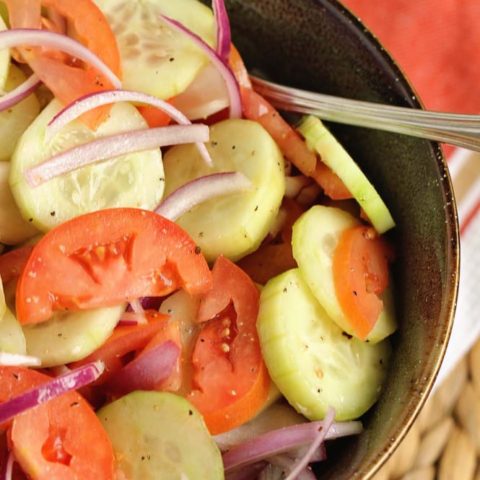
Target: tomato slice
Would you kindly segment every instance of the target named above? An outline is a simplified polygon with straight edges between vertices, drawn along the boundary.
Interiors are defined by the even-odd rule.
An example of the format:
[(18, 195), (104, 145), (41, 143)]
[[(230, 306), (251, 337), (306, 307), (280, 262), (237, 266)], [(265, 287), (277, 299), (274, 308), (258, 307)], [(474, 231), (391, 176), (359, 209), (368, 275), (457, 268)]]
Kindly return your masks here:
[[(179, 323), (167, 319), (163, 324), (162, 328), (149, 342), (145, 347), (137, 356), (137, 358), (142, 356), (143, 354), (151, 349), (168, 341), (173, 341), (182, 351), (182, 343)], [(155, 390), (170, 391), (174, 392), (179, 390), (182, 384), (182, 373), (183, 369), (182, 360), (182, 356), (180, 355), (176, 363), (174, 370), (168, 378), (159, 384), (155, 386)]]
[(262, 358), (256, 327), (259, 304), (259, 291), (247, 274), (226, 258), (222, 256), (217, 259), (213, 269), (213, 288), (201, 301), (197, 319), (201, 322), (205, 322), (196, 341), (192, 356), (194, 389), (187, 396), (203, 415), (207, 426), (212, 434), (217, 434), (231, 429), (246, 422), (254, 416), (266, 401), (271, 383)]
[(33, 249), (17, 285), (16, 298), (17, 319), (23, 324), (32, 324), (48, 320), (55, 311), (80, 310), (116, 305), (145, 296), (164, 296), (181, 287), (192, 294), (203, 294), (211, 288), (211, 273), (203, 256), (187, 233), (174, 223), (150, 211), (130, 208), (117, 208), (94, 212), (73, 219), (48, 232)]
[(336, 173), (335, 173), (325, 164), (321, 160), (317, 162), (315, 169), (310, 176), (320, 185), (327, 196), (334, 200), (345, 200), (353, 198), (353, 196)]
[(337, 200), (351, 198), (352, 196), (339, 177), (320, 160), (318, 160), (316, 154), (310, 150), (299, 134), (284, 120), (276, 109), (264, 98), (253, 90), (246, 68), (240, 55), (236, 49), (232, 48), (230, 56), (230, 65), (240, 87), (244, 117), (256, 121), (266, 129), (279, 146), (285, 157), (301, 171), (304, 175), (312, 177), (322, 188), (329, 197)]
[(29, 257), (33, 249), (33, 246), (25, 246), (10, 251), (0, 256), (0, 277), (5, 284), (21, 275)]
[[(72, 59), (66, 61), (64, 56), (50, 50), (37, 48), (31, 49), (21, 48), (22, 54), (29, 65), (42, 81), (62, 103), (68, 104), (82, 96), (91, 93), (109, 89), (113, 87), (107, 79), (92, 67)], [(119, 52), (115, 37), (104, 15), (92, 0), (41, 0), (42, 6), (53, 9), (67, 20), (69, 28), (75, 38), (101, 59), (117, 76), (121, 76), (121, 66)], [(12, 28), (40, 28), (40, 2), (36, 0), (7, 0), (7, 4)], [(82, 117), (88, 125), (93, 128), (99, 124), (109, 112), (110, 106), (96, 108)]]
[[(114, 479), (114, 453), (109, 439), (93, 410), (77, 392), (68, 392), (14, 418), (9, 429), (9, 438), (11, 447), (17, 461), (32, 480), (71, 480), (93, 478)], [(49, 380), (50, 377), (34, 371), (19, 367), (0, 367), (0, 402), (6, 401)]]
[(391, 254), (389, 247), (383, 239), (379, 237), (371, 227), (363, 226), (357, 226), (346, 230), (341, 236), (333, 257), (333, 269), (335, 290), (341, 307), (359, 338), (365, 339), (373, 328), (383, 308), (383, 303), (379, 296), (387, 287), (389, 282), (389, 273), (388, 264)]
[(170, 116), (157, 108), (146, 105), (136, 107), (145, 120), (150, 128), (160, 127), (169, 125), (171, 122)]
[(41, 28), (41, 0), (5, 0), (8, 9), (10, 26), (13, 28)]
[(246, 89), (253, 89), (252, 84), (247, 70), (245, 66), (242, 58), (235, 46), (232, 43), (231, 46), (229, 60), (229, 65), (240, 87)]
[(145, 348), (154, 337), (163, 329), (168, 317), (155, 311), (150, 310), (145, 312), (148, 322), (147, 324), (141, 324), (133, 326), (118, 326), (102, 346), (85, 358), (71, 364), (70, 367), (74, 369), (91, 362), (98, 361), (102, 361), (105, 366), (105, 370), (101, 377), (95, 382), (95, 386), (101, 384), (108, 380), (110, 376), (123, 366), (125, 357), (129, 354), (137, 352)]

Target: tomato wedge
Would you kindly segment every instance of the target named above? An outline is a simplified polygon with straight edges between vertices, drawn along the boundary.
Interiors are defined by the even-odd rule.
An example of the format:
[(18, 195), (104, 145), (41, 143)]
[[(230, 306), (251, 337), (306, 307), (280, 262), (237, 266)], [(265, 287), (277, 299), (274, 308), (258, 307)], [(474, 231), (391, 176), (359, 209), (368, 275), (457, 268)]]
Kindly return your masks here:
[(93, 385), (98, 385), (103, 383), (108, 380), (111, 375), (124, 366), (124, 358), (129, 354), (138, 352), (145, 348), (154, 337), (163, 329), (168, 317), (157, 312), (149, 310), (145, 312), (148, 322), (147, 324), (141, 324), (133, 326), (118, 326), (102, 346), (85, 358), (71, 364), (70, 367), (74, 369), (91, 362), (102, 361), (105, 366), (105, 370), (101, 377)]
[(383, 308), (383, 303), (379, 296), (387, 287), (389, 282), (389, 274), (388, 263), (391, 256), (391, 250), (384, 240), (378, 236), (371, 227), (363, 226), (357, 226), (346, 230), (341, 236), (333, 255), (333, 269), (335, 289), (340, 305), (355, 332), (361, 339), (365, 339), (373, 328)]
[[(77, 392), (68, 392), (14, 418), (8, 432), (11, 447), (17, 461), (32, 480), (69, 480), (101, 478), (106, 480), (114, 478), (114, 455), (110, 440), (92, 409)], [(0, 367), (0, 401), (4, 402), (49, 380), (50, 377), (34, 371), (19, 367)]]
[(21, 247), (10, 251), (0, 256), (0, 277), (5, 284), (21, 275), (29, 257), (34, 247), (29, 245), (30, 246)]
[(170, 116), (157, 108), (150, 106), (138, 106), (137, 108), (138, 110), (145, 120), (150, 128), (160, 127), (169, 125), (171, 122)]
[[(102, 60), (119, 78), (121, 74), (120, 56), (115, 37), (104, 15), (92, 0), (29, 0), (6, 0), (12, 28), (40, 28), (40, 5), (52, 9), (67, 20), (69, 28), (75, 38), (89, 49)], [(67, 104), (87, 94), (109, 89), (113, 87), (110, 82), (89, 65), (84, 65), (74, 59), (66, 61), (64, 56), (53, 51), (39, 48), (29, 49), (21, 48), (22, 55), (32, 69), (44, 83), (62, 103)], [(82, 116), (86, 123), (92, 128), (96, 127), (108, 114), (110, 106), (104, 106)]]
[(174, 223), (150, 211), (130, 208), (117, 208), (94, 212), (73, 219), (48, 232), (33, 249), (17, 285), (16, 296), (17, 319), (23, 324), (39, 323), (49, 319), (55, 311), (80, 310), (116, 305), (145, 296), (164, 296), (182, 287), (191, 294), (203, 294), (211, 288), (211, 273), (203, 256), (187, 233)]
[(285, 157), (305, 175), (313, 178), (330, 198), (338, 200), (351, 198), (352, 196), (339, 177), (324, 164), (321, 160), (317, 160), (316, 154), (310, 150), (299, 134), (284, 120), (276, 109), (264, 98), (253, 90), (246, 68), (240, 55), (236, 49), (232, 48), (230, 56), (230, 65), (240, 87), (244, 117), (256, 121), (266, 129), (279, 146)]
[(269, 392), (270, 380), (262, 358), (256, 327), (259, 304), (259, 291), (247, 274), (229, 260), (222, 256), (217, 259), (213, 269), (213, 289), (202, 299), (197, 318), (199, 322), (205, 322), (196, 341), (192, 356), (194, 388), (187, 397), (200, 410), (211, 433), (216, 434), (224, 432), (244, 423), (253, 417), (266, 401)]
[[(138, 359), (140, 357), (146, 352), (168, 341), (173, 341), (182, 351), (182, 344), (180, 326), (178, 322), (171, 321), (167, 319), (164, 323), (162, 328), (149, 342), (145, 347), (137, 356)], [(182, 382), (182, 357), (180, 354), (173, 371), (167, 379), (155, 386), (156, 390), (170, 391), (174, 392), (180, 389)]]

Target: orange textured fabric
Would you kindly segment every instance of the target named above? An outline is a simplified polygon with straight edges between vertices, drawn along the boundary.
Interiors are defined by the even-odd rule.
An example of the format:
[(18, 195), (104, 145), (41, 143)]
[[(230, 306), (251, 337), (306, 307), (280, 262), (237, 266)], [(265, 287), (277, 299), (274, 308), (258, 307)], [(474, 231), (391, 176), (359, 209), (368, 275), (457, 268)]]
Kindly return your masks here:
[(463, 113), (480, 113), (480, 0), (343, 0), (344, 4), (354, 12), (372, 31), (390, 52), (411, 81), (427, 109)]

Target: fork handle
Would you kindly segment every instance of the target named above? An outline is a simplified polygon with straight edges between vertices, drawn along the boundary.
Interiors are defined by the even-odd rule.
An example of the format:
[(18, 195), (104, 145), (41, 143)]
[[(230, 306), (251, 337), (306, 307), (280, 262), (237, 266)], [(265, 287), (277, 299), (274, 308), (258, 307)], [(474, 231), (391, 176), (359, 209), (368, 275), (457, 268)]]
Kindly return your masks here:
[(330, 121), (404, 134), (416, 137), (447, 143), (480, 152), (480, 115), (469, 115), (434, 112), (349, 99), (287, 87), (263, 80), (252, 76), (252, 82), (256, 90), (276, 107), (282, 110), (305, 114), (311, 114)]

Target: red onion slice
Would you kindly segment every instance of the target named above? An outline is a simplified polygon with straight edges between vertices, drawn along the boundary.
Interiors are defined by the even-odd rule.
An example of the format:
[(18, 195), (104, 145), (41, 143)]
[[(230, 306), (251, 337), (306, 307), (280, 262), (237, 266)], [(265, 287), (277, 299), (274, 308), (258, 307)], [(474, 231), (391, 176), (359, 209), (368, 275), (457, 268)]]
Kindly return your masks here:
[(12, 366), (33, 367), (37, 367), (41, 365), (41, 360), (37, 357), (30, 356), (18, 354), (9, 353), (5, 352), (0, 352), (0, 366)]
[(195, 206), (201, 203), (216, 197), (241, 192), (249, 189), (252, 185), (250, 181), (246, 176), (239, 172), (225, 172), (223, 173), (217, 173), (198, 178), (180, 187), (165, 198), (155, 211), (158, 214), (172, 221), (174, 221), (187, 212)]
[(173, 29), (184, 34), (192, 40), (209, 58), (213, 64), (220, 72), (225, 82), (229, 94), (230, 102), (230, 118), (241, 118), (242, 114), (242, 106), (240, 92), (236, 79), (228, 65), (226, 65), (218, 55), (206, 42), (193, 32), (177, 21), (169, 17), (162, 15), (161, 18)]
[[(100, 106), (106, 105), (119, 102), (130, 102), (153, 106), (170, 116), (174, 120), (181, 125), (191, 125), (191, 121), (179, 110), (167, 102), (153, 96), (140, 92), (124, 90), (108, 90), (110, 91), (99, 92), (87, 95), (78, 99), (67, 106), (54, 116), (47, 126), (45, 133), (45, 138), (48, 143), (61, 129), (74, 120), (78, 118), (83, 114)], [(214, 164), (208, 151), (203, 143), (197, 143), (197, 147), (202, 157), (208, 166)]]
[(34, 73), (24, 82), (14, 89), (4, 95), (0, 97), (0, 111), (6, 110), (12, 107), (30, 95), (41, 83), (38, 77)]
[[(258, 480), (285, 480), (285, 471), (288, 471), (294, 460), (287, 457), (281, 458), (280, 456), (271, 458), (271, 463), (265, 466), (258, 477), (249, 477), (249, 480), (255, 478)], [(296, 480), (316, 480), (316, 477), (313, 472), (310, 468), (306, 468), (301, 472), (297, 475)]]
[[(317, 439), (319, 434), (319, 428), (324, 426), (324, 421), (315, 421), (286, 427), (272, 431), (249, 440), (232, 448), (223, 454), (223, 459), (226, 472), (241, 468), (252, 463), (258, 462), (279, 454), (285, 453), (302, 446), (309, 445)], [(363, 428), (360, 421), (333, 423), (326, 434), (326, 440), (352, 435), (359, 434)]]
[(162, 297), (144, 297), (140, 299), (141, 304), (144, 310), (156, 310), (158, 311), (162, 303), (163, 299)]
[(78, 169), (90, 164), (111, 159), (126, 154), (155, 149), (163, 146), (191, 143), (206, 142), (209, 138), (209, 126), (197, 124), (193, 125), (171, 126), (154, 128), (132, 131), (104, 137), (82, 145), (77, 146), (58, 154), (26, 171), (25, 176), (28, 183), (31, 187), (36, 187), (51, 179)]
[(69, 372), (64, 375), (57, 377), (6, 402), (0, 404), (0, 425), (8, 421), (17, 415), (25, 411), (40, 405), (69, 391), (78, 389), (89, 384), (98, 379), (104, 370), (104, 366), (103, 362), (92, 362)]
[[(287, 455), (279, 455), (269, 459), (270, 464), (281, 468), (282, 472), (290, 471), (296, 460)], [(309, 466), (300, 471), (295, 478), (297, 480), (316, 480), (316, 478)], [(281, 478), (283, 479), (284, 475), (282, 474)], [(314, 462), (313, 458), (311, 461)]]
[(144, 352), (110, 377), (105, 386), (108, 392), (115, 395), (123, 395), (136, 390), (153, 390), (163, 381), (169, 377), (173, 370), (180, 354), (180, 348), (173, 341), (167, 341)]
[(231, 45), (231, 32), (228, 14), (223, 0), (213, 0), (213, 10), (215, 18), (217, 30), (217, 42), (216, 51), (221, 60), (226, 64), (228, 63)]
[(72, 39), (64, 35), (39, 29), (13, 29), (0, 32), (0, 49), (24, 46), (33, 46), (50, 48), (62, 51), (89, 64), (106, 77), (115, 88), (121, 88), (121, 81), (101, 59), (79, 42)]
[(15, 461), (14, 453), (10, 451), (9, 453), (7, 462), (5, 467), (4, 480), (13, 480), (13, 469)]
[(299, 458), (292, 466), (289, 474), (285, 480), (295, 480), (300, 473), (307, 468), (312, 458), (316, 451), (325, 440), (329, 430), (334, 422), (335, 415), (335, 411), (333, 408), (329, 408), (323, 421), (323, 425), (318, 428), (319, 434), (318, 432), (317, 437), (312, 443), (307, 451), (304, 456)]
[(171, 100), (173, 105), (187, 116), (191, 120), (198, 120), (205, 119), (229, 107), (230, 102), (227, 89), (224, 81), (218, 70), (211, 64), (207, 64), (199, 73), (188, 87), (188, 88)]

